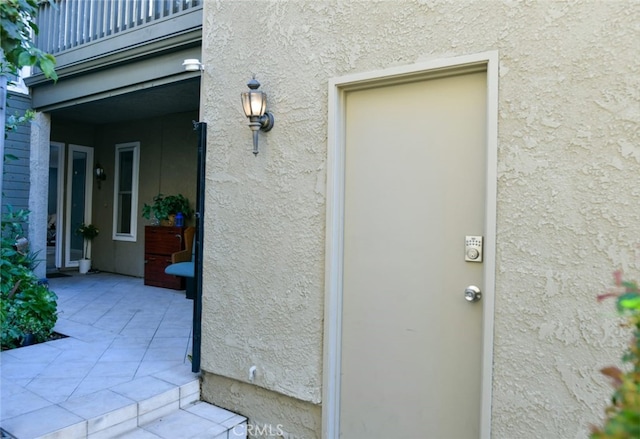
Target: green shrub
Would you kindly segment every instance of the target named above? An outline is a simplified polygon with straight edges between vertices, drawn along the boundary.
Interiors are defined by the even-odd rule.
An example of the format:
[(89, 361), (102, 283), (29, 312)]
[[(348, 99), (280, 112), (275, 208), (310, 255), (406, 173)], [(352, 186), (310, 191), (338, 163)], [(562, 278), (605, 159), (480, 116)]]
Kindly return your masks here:
[(625, 326), (631, 328), (632, 332), (631, 343), (621, 359), (628, 366), (625, 371), (615, 367), (609, 367), (602, 369), (602, 373), (611, 379), (615, 388), (610, 404), (606, 409), (606, 418), (603, 427), (593, 427), (590, 439), (640, 439), (640, 292), (637, 282), (623, 281), (621, 272), (616, 272), (616, 290), (598, 297), (600, 301), (608, 297), (615, 297), (618, 312), (626, 318)]
[(28, 218), (28, 211), (22, 210), (14, 212), (8, 205), (8, 211), (2, 220), (2, 239), (0, 263), (0, 276), (2, 280), (0, 288), (0, 344), (4, 350), (19, 347), (28, 334), (32, 334), (35, 343), (45, 341), (50, 337), (57, 318), (57, 297), (54, 292), (50, 291), (47, 285), (40, 282), (33, 270), (37, 264), (37, 255), (28, 251), (27, 241), (23, 237), (23, 226)]

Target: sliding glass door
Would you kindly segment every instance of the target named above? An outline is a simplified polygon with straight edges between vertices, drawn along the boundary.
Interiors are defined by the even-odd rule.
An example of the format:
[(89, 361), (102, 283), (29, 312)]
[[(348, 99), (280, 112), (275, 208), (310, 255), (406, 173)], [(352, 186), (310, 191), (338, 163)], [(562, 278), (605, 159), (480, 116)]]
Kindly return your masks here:
[(77, 145), (69, 145), (67, 156), (66, 208), (65, 253), (65, 267), (78, 266), (78, 262), (83, 256), (83, 238), (75, 232), (82, 223), (91, 223), (92, 190), (93, 148)]
[(62, 267), (63, 225), (63, 202), (64, 196), (63, 192), (64, 184), (64, 144), (57, 142), (51, 142), (50, 147), (49, 172), (48, 207), (47, 230), (47, 271), (58, 269)]

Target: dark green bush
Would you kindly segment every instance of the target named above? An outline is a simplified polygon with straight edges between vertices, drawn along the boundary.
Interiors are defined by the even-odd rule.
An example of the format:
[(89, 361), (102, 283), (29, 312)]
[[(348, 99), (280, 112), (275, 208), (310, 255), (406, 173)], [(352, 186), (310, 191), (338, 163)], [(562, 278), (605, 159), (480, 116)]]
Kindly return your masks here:
[(35, 343), (46, 341), (50, 337), (57, 318), (57, 297), (54, 292), (50, 291), (45, 283), (41, 283), (33, 271), (37, 263), (37, 255), (29, 252), (27, 241), (23, 239), (23, 226), (28, 218), (28, 212), (24, 210), (14, 211), (8, 206), (8, 213), (2, 218), (2, 239), (0, 263), (0, 276), (2, 280), (0, 290), (0, 344), (4, 350), (21, 346), (28, 333), (32, 335)]

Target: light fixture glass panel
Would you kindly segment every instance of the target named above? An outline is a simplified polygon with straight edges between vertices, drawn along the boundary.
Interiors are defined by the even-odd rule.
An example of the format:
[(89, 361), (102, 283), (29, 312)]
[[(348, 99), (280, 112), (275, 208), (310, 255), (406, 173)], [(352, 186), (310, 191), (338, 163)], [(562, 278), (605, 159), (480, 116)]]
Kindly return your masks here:
[(243, 107), (244, 112), (247, 117), (255, 116), (259, 117), (265, 114), (266, 108), (266, 94), (260, 91), (249, 91), (241, 94)]
[(246, 117), (250, 117), (251, 115), (251, 111), (250, 98), (249, 96), (250, 92), (242, 92), (241, 95), (242, 103), (244, 112)]
[(251, 116), (263, 116), (266, 106), (266, 96), (262, 92), (258, 91), (251, 91), (250, 94)]

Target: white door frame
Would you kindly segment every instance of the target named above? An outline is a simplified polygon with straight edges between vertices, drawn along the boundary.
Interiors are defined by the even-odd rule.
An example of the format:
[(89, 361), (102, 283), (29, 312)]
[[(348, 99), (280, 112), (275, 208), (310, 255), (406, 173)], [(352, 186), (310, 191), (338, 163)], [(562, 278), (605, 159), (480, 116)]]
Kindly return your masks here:
[(59, 270), (62, 266), (62, 250), (64, 243), (63, 237), (67, 235), (62, 233), (65, 223), (64, 198), (65, 164), (65, 143), (50, 141), (50, 147), (54, 146), (58, 148), (58, 157), (57, 186), (56, 191), (57, 195), (56, 216), (56, 233), (55, 256), (55, 267)]
[(491, 434), (491, 410), (494, 311), (497, 184), (498, 52), (490, 51), (477, 54), (433, 60), (407, 66), (396, 67), (379, 71), (360, 73), (329, 80), (328, 101), (328, 150), (327, 185), (324, 342), (323, 371), (322, 438), (339, 438), (342, 315), (344, 227), (345, 155), (345, 96), (347, 91), (406, 82), (429, 78), (444, 77), (461, 72), (487, 71), (487, 102), (486, 143), (487, 147), (484, 248), (484, 260), (483, 264), (485, 289), (482, 300), (483, 308), (483, 338), (481, 398), (481, 438), (489, 439)]
[[(67, 167), (66, 171), (67, 175), (66, 190), (65, 233), (65, 267), (75, 267), (79, 266), (79, 260), (71, 260), (71, 234), (76, 232), (71, 229), (71, 215), (72, 183), (73, 161), (73, 152), (78, 151), (86, 153), (87, 157), (85, 168), (85, 201), (84, 222), (88, 224), (91, 223), (92, 217), (93, 170), (94, 151), (92, 147), (70, 144), (67, 149)], [(91, 248), (91, 242), (89, 242), (88, 247), (89, 253)]]

